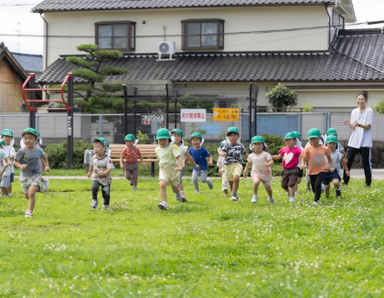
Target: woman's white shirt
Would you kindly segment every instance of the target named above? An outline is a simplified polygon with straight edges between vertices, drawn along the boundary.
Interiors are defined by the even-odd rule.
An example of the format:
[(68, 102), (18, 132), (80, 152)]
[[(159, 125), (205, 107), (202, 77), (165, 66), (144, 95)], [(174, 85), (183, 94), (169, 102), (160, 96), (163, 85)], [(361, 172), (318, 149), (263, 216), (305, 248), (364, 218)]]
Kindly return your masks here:
[[(366, 147), (372, 147), (371, 129), (364, 129), (361, 127), (355, 127), (350, 136), (348, 144), (349, 147), (357, 148)], [(352, 110), (351, 115), (350, 123), (353, 124), (357, 123), (365, 125), (372, 125), (374, 116), (374, 111), (369, 107), (367, 107), (361, 112), (359, 108)]]

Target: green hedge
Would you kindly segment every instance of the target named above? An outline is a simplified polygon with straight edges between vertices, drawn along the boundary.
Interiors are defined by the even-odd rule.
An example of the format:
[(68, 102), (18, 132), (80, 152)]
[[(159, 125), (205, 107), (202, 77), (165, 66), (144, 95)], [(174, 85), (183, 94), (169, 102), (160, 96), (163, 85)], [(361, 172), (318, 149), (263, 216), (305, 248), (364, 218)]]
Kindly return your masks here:
[[(47, 145), (45, 149), (45, 153), (47, 154), (50, 165), (51, 168), (56, 169), (60, 169), (67, 168), (67, 142), (63, 142), (59, 144), (51, 144)], [(84, 168), (83, 159), (84, 161), (84, 152), (88, 149), (92, 149), (92, 145), (85, 140), (77, 140), (74, 142), (73, 157), (73, 168), (77, 169)]]

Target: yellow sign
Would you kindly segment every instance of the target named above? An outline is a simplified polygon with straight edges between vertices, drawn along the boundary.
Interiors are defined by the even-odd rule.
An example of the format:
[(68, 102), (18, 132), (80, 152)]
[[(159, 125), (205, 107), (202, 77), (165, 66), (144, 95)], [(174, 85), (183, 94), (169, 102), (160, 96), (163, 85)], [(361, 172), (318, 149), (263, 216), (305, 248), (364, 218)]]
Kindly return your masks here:
[(213, 120), (216, 121), (239, 121), (239, 109), (237, 108), (214, 108), (213, 111)]

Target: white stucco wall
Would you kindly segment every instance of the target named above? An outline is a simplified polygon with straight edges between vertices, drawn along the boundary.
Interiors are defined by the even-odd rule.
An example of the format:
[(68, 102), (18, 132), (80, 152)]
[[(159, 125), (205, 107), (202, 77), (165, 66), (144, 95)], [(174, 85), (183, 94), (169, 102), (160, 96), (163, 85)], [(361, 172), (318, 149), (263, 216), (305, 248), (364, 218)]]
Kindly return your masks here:
[[(293, 108), (298, 109), (303, 108), (307, 105), (311, 106), (314, 111), (331, 111), (335, 112), (342, 111), (350, 111), (350, 109), (356, 107), (356, 102), (355, 100), (357, 93), (363, 90), (368, 92), (368, 102), (369, 106), (373, 107), (378, 104), (381, 100), (384, 100), (384, 83), (381, 89), (371, 89), (367, 84), (366, 88), (362, 83), (359, 87), (348, 86), (344, 89), (333, 88), (331, 83), (327, 89), (318, 89), (314, 88), (309, 90), (295, 90), (298, 96), (298, 104)], [(243, 99), (249, 97), (249, 83), (190, 83), (186, 84), (177, 84), (180, 91), (186, 90), (192, 94), (209, 95), (216, 95), (225, 98), (238, 98)], [(273, 83), (254, 83), (259, 87), (258, 98), (258, 106), (270, 106), (269, 101), (266, 95), (268, 91), (272, 89), (277, 84)], [(239, 106), (240, 108), (244, 106), (249, 107), (246, 101), (243, 106)]]
[[(103, 21), (136, 21), (136, 48), (135, 53), (150, 53), (157, 52), (157, 42), (164, 40), (164, 31), (167, 40), (176, 42), (176, 51), (181, 52), (181, 21), (186, 19), (217, 18), (225, 20), (225, 32), (224, 51), (289, 51), (326, 50), (328, 46), (328, 18), (324, 6), (316, 6), (298, 7), (294, 6), (284, 7), (277, 6), (273, 7), (229, 8), (212, 8), (172, 9), (117, 11), (45, 13), (44, 16), (49, 24), (48, 34), (50, 37), (48, 41), (48, 65), (56, 60), (59, 55), (68, 54), (77, 54), (76, 46), (85, 43), (95, 43), (95, 23)], [(315, 26), (324, 26), (323, 28), (264, 33), (236, 33), (242, 32), (312, 27)]]

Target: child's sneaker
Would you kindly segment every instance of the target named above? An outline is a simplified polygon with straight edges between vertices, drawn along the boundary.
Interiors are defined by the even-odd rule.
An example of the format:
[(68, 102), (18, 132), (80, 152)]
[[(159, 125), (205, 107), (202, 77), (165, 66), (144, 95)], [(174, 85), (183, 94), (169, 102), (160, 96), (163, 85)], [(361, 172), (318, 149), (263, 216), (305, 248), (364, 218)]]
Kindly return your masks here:
[(175, 196), (177, 201), (183, 201), (180, 193), (181, 192), (175, 194)]
[(102, 210), (103, 211), (108, 210), (109, 209), (109, 205), (103, 205)]
[(319, 203), (316, 201), (315, 200), (312, 204), (312, 206), (319, 206)]
[(98, 201), (93, 199), (91, 205), (91, 209), (96, 209), (98, 205)]
[(168, 210), (168, 207), (166, 202), (162, 202), (158, 204), (158, 207), (163, 210)]
[(33, 215), (33, 213), (29, 210), (28, 209), (25, 213), (25, 217), (27, 218), (28, 217), (32, 217)]
[(339, 189), (337, 190), (336, 191), (336, 198), (341, 198), (341, 190)]
[(257, 195), (253, 195), (252, 200), (251, 198), (251, 203), (257, 203), (257, 199), (258, 199)]
[(138, 190), (137, 187), (134, 186), (132, 189), (133, 191), (137, 191)]
[(196, 191), (193, 193), (198, 194), (200, 193), (199, 190), (194, 190)]
[(295, 198), (294, 197), (290, 197), (289, 202), (295, 202)]
[(210, 181), (208, 181), (209, 190), (210, 188), (212, 191), (213, 187), (213, 183)]
[(275, 198), (271, 197), (267, 199), (269, 200), (268, 201), (272, 204), (274, 203), (274, 199)]
[(239, 201), (240, 198), (238, 196), (232, 195), (230, 199), (230, 200), (235, 201)]

